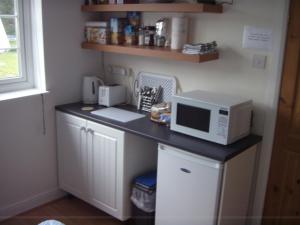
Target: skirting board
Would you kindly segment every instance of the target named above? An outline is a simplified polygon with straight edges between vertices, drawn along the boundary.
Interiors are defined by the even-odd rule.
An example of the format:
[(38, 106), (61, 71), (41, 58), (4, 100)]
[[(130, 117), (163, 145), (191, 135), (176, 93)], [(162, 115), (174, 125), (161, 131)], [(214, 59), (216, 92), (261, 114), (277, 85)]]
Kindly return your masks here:
[(55, 189), (42, 193), (38, 194), (21, 201), (8, 206), (4, 208), (0, 208), (0, 222), (14, 216), (27, 211), (34, 208), (60, 198), (67, 194), (59, 189)]

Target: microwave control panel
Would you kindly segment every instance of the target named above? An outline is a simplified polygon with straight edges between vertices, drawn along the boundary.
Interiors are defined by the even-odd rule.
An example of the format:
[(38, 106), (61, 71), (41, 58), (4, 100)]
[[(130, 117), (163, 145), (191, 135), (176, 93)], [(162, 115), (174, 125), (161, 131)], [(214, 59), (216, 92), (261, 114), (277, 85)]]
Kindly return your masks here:
[(224, 109), (220, 109), (219, 112), (218, 120), (217, 131), (217, 135), (222, 137), (222, 138), (226, 139), (227, 137), (228, 123), (229, 119), (228, 118), (229, 114), (228, 110)]

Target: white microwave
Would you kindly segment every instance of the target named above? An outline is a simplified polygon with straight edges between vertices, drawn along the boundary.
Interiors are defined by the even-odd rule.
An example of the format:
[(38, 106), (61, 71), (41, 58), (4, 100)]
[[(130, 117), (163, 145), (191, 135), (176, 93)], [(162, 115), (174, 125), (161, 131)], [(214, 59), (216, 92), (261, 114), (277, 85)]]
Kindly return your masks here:
[(172, 107), (171, 126), (171, 130), (224, 145), (230, 144), (246, 136), (250, 133), (252, 110), (253, 107), (252, 100), (244, 99), (240, 97), (227, 95), (205, 91), (195, 90), (196, 91), (186, 92), (172, 97)]

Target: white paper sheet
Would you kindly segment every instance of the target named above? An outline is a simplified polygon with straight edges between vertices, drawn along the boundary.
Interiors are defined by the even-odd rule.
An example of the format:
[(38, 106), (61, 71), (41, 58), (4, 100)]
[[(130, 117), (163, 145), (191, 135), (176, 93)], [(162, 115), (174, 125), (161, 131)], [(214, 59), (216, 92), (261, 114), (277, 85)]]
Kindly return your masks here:
[(265, 28), (260, 28), (249, 26), (245, 26), (244, 28), (243, 41), (243, 48), (258, 49), (267, 51), (271, 51), (272, 50), (273, 40), (273, 33), (271, 29)]

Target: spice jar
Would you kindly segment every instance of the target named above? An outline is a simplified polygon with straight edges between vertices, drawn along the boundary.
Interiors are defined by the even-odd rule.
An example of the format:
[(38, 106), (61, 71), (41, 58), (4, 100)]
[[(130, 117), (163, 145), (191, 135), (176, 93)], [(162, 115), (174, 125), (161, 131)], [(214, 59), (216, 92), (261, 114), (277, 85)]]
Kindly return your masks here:
[(155, 26), (146, 26), (145, 28), (145, 32), (144, 45), (149, 46), (154, 46), (155, 32), (156, 29)]

